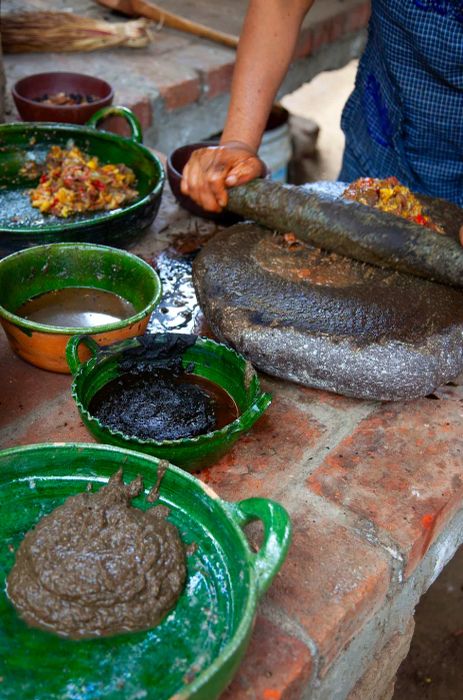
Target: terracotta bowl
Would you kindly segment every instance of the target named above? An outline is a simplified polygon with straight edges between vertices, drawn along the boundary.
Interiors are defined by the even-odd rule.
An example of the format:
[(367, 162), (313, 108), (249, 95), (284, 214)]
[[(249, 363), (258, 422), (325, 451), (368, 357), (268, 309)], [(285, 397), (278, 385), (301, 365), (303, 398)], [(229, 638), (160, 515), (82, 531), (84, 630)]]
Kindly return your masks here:
[[(36, 121), (59, 122), (83, 124), (99, 109), (112, 103), (114, 94), (111, 85), (101, 79), (83, 74), (67, 72), (49, 72), (28, 76), (16, 82), (12, 89), (12, 95), (21, 118), (25, 121)], [(96, 97), (95, 101), (89, 104), (71, 105), (47, 105), (35, 100), (46, 94), (51, 95), (60, 92), (72, 93), (84, 95), (92, 95)]]
[(225, 226), (232, 225), (243, 219), (239, 216), (227, 211), (216, 213), (205, 210), (189, 197), (181, 192), (180, 186), (183, 170), (193, 151), (205, 147), (218, 145), (219, 141), (203, 141), (184, 145), (174, 150), (167, 159), (166, 168), (169, 183), (173, 193), (180, 206), (194, 215), (210, 220), (215, 221), (219, 224)]
[[(7, 257), (0, 261), (0, 320), (12, 348), (21, 357), (28, 362), (41, 368), (62, 373), (70, 373), (65, 353), (68, 341), (75, 335), (87, 334), (95, 338), (98, 343), (105, 345), (140, 335), (145, 331), (151, 314), (161, 297), (161, 283), (155, 271), (141, 259), (125, 251), (105, 246), (81, 243), (54, 243), (24, 249)], [(41, 294), (66, 287), (87, 287), (100, 289), (117, 294), (131, 303), (137, 312), (133, 315), (120, 321), (84, 328), (48, 325), (23, 318), (14, 313), (28, 300)], [(82, 360), (91, 356), (89, 350), (82, 345)]]

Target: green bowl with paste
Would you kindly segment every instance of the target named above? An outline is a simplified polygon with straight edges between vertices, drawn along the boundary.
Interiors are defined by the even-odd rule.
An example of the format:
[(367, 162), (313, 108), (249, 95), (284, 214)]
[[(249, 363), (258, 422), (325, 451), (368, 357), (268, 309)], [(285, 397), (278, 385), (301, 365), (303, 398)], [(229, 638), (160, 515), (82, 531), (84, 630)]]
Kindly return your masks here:
[[(226, 453), (241, 436), (252, 428), (271, 402), (271, 395), (261, 391), (259, 379), (251, 364), (241, 355), (227, 346), (207, 338), (197, 337), (193, 345), (182, 354), (182, 364), (189, 373), (200, 375), (216, 384), (229, 394), (238, 408), (238, 417), (223, 428), (193, 437), (159, 441), (130, 436), (107, 426), (89, 412), (89, 404), (97, 392), (109, 382), (122, 374), (121, 365), (130, 353), (140, 351), (141, 359), (147, 338), (158, 344), (166, 343), (175, 335), (166, 333), (129, 339), (102, 348), (92, 339), (86, 336), (76, 336), (69, 341), (66, 351), (69, 366), (73, 375), (72, 394), (82, 419), (88, 429), (99, 441), (142, 452), (168, 461), (189, 471), (193, 472), (213, 463)], [(81, 343), (92, 353), (92, 357), (83, 364), (79, 357)]]
[[(44, 444), (12, 448), (0, 452), (0, 489), (3, 506), (0, 515), (0, 568), (1, 572), (0, 603), (0, 658), (1, 696), (3, 700), (96, 700), (125, 700), (132, 698), (151, 700), (215, 700), (226, 687), (235, 673), (248, 645), (258, 602), (285, 558), (290, 540), (290, 521), (286, 512), (278, 503), (260, 498), (252, 498), (236, 503), (225, 502), (193, 476), (173, 466), (168, 467), (161, 482), (160, 501), (170, 509), (169, 518), (176, 526), (187, 549), (187, 581), (177, 605), (157, 627), (148, 631), (90, 640), (73, 641), (27, 626), (17, 615), (5, 593), (5, 580), (14, 562), (15, 552), (27, 531), (68, 497), (84, 491), (90, 482), (95, 490), (105, 484), (113, 473), (122, 466), (126, 483), (142, 473), (146, 494), (156, 481), (159, 461), (146, 455), (105, 445), (85, 444)], [(264, 536), (260, 549), (256, 554), (250, 548), (242, 529), (245, 524), (255, 520), (263, 521)], [(147, 507), (143, 493), (133, 504), (139, 507)]]

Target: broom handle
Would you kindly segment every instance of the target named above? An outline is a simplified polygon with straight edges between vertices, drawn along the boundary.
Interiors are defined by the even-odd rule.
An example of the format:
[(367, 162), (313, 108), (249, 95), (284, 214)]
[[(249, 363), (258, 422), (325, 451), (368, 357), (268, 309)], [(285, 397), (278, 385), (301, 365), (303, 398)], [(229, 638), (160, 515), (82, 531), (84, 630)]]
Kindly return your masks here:
[(171, 28), (179, 30), (220, 43), (232, 48), (237, 48), (239, 37), (213, 29), (202, 24), (187, 19), (174, 13), (165, 10), (159, 6), (146, 0), (131, 0), (131, 4), (133, 9), (136, 14), (163, 24)]

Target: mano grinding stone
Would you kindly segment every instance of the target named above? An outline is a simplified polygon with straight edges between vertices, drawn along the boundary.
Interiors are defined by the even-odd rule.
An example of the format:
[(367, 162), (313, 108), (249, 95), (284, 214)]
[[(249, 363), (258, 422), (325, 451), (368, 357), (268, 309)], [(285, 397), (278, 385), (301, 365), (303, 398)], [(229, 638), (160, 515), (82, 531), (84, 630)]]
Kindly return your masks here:
[[(437, 235), (431, 230), (398, 216), (352, 201), (345, 200), (340, 189), (344, 183), (321, 182), (302, 186), (286, 185), (266, 179), (256, 179), (251, 182), (230, 189), (227, 208), (231, 211), (270, 229), (285, 233), (291, 230), (304, 242), (359, 261), (395, 270), (451, 286), (461, 287), (463, 283), (463, 249), (450, 231), (446, 231), (447, 235)], [(436, 223), (443, 223), (438, 210), (457, 210), (454, 219), (462, 221), (463, 211), (454, 205), (425, 197), (425, 211), (430, 214)]]
[(400, 400), (421, 397), (458, 375), (463, 369), (463, 292), (395, 271), (383, 269), (332, 253), (327, 253), (301, 242), (292, 242), (254, 224), (239, 224), (215, 236), (198, 255), (193, 266), (193, 279), (200, 305), (209, 324), (218, 337), (244, 354), (261, 370), (278, 377), (357, 398), (380, 400)]

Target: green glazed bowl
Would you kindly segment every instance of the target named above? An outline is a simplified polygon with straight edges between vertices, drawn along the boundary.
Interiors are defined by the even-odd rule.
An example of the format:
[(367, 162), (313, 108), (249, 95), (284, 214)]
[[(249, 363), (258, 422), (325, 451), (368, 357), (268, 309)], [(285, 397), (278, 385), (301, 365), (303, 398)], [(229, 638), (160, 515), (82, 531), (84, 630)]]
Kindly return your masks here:
[[(159, 159), (147, 148), (142, 145), (142, 133), (140, 124), (134, 114), (125, 107), (109, 106), (101, 109), (92, 116), (85, 126), (66, 124), (39, 122), (0, 124), (0, 256), (31, 245), (68, 241), (93, 242), (124, 247), (138, 237), (154, 220), (159, 210), (165, 179), (164, 169)], [(42, 213), (30, 204), (28, 190), (36, 184), (22, 175), (22, 168), (30, 159), (42, 164), (52, 144), (67, 148), (70, 141), (87, 153), (98, 157), (102, 163), (123, 163), (132, 169), (136, 176), (139, 196), (125, 207), (109, 211), (99, 211), (71, 216), (65, 219)], [(126, 138), (97, 129), (100, 122), (109, 117), (120, 117), (127, 121), (130, 129), (130, 137)]]
[[(161, 298), (161, 282), (152, 267), (136, 256), (123, 250), (101, 245), (81, 243), (54, 243), (25, 249), (0, 260), (0, 320), (13, 350), (25, 360), (41, 368), (64, 373), (70, 373), (64, 352), (70, 337), (84, 333), (94, 335), (99, 342), (106, 344), (141, 334), (146, 329), (151, 313)], [(117, 294), (132, 303), (136, 311), (131, 317), (113, 323), (86, 328), (65, 327), (43, 324), (20, 317), (15, 312), (23, 303), (35, 296), (55, 290), (76, 286), (97, 288)], [(83, 353), (81, 357), (89, 358), (89, 351), (82, 347)]]
[[(99, 441), (139, 451), (166, 460), (189, 471), (195, 472), (216, 461), (231, 448), (238, 438), (250, 429), (271, 403), (271, 395), (261, 391), (258, 377), (251, 365), (246, 359), (227, 346), (206, 338), (197, 337), (196, 342), (183, 353), (182, 362), (188, 372), (202, 376), (223, 388), (234, 399), (239, 411), (239, 418), (220, 429), (195, 437), (161, 441), (146, 440), (127, 435), (104, 425), (88, 411), (91, 399), (102, 387), (121, 374), (120, 364), (125, 358), (125, 352), (144, 347), (141, 338), (135, 338), (103, 348), (86, 336), (76, 336), (69, 341), (66, 352), (68, 363), (73, 376), (72, 393), (83, 421), (89, 430)], [(79, 347), (82, 342), (94, 356), (83, 365), (79, 359)], [(172, 333), (152, 336), (160, 344), (165, 343)]]
[[(160, 625), (152, 630), (99, 639), (72, 641), (28, 626), (19, 618), (5, 594), (5, 580), (14, 562), (15, 552), (27, 531), (68, 497), (84, 491), (90, 482), (95, 489), (101, 487), (116, 470), (123, 466), (125, 482), (143, 474), (146, 494), (156, 481), (158, 461), (145, 455), (103, 445), (73, 444), (44, 444), (8, 449), (0, 453), (0, 490), (2, 506), (0, 513), (0, 668), (2, 700), (129, 700), (215, 700), (226, 687), (235, 673), (248, 644), (258, 601), (284, 560), (289, 545), (291, 528), (288, 513), (278, 504), (262, 498), (252, 498), (236, 503), (226, 503), (197, 479), (176, 467), (169, 466), (161, 482), (160, 501), (170, 509), (169, 519), (178, 527), (182, 540), (188, 548), (186, 586), (176, 606)], [(252, 520), (261, 520), (264, 528), (263, 542), (257, 554), (251, 551), (241, 527)], [(146, 508), (146, 501), (139, 497), (133, 504)]]

